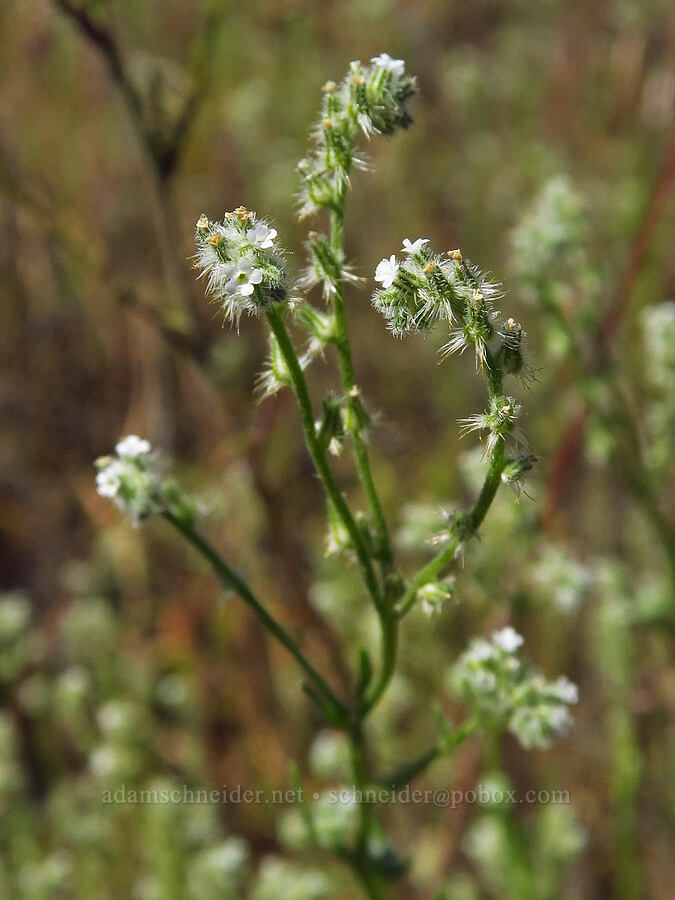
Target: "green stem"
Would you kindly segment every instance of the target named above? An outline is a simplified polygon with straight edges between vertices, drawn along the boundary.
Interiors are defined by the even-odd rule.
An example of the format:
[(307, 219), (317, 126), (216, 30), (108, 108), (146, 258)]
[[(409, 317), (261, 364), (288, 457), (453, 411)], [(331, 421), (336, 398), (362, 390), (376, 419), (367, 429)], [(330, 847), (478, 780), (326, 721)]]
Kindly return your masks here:
[[(404, 617), (415, 603), (418, 591), (426, 584), (435, 580), (445, 568), (449, 566), (455, 557), (460, 541), (459, 536), (451, 537), (448, 544), (425, 566), (418, 573), (412, 580), (401, 599), (397, 614), (399, 618)], [(505, 463), (505, 447), (503, 437), (497, 444), (493, 453), (489, 468), (479, 496), (468, 518), (471, 532), (475, 533), (482, 523), (495, 497), (501, 482), (501, 476)]]
[[(356, 427), (351, 433), (358, 476), (366, 495), (377, 537), (378, 547), (378, 557), (382, 564), (385, 575), (395, 568), (388, 529), (379, 497), (372, 474), (367, 446), (360, 429)], [(358, 421), (358, 412), (355, 407), (360, 401), (356, 382), (348, 332), (344, 299), (343, 283), (334, 284), (332, 302), (336, 336), (336, 346), (342, 383), (347, 405), (353, 409), (354, 421)], [(330, 241), (333, 252), (338, 259), (344, 258), (344, 197), (339, 209), (330, 211)]]
[(346, 722), (347, 709), (280, 623), (273, 617), (244, 580), (227, 564), (213, 547), (189, 525), (169, 511), (165, 511), (163, 515), (211, 565), (218, 579), (225, 589), (233, 589), (253, 611), (265, 628), (287, 649), (310, 679), (322, 700), (328, 704), (337, 717), (336, 721)]
[(373, 823), (373, 814), (369, 804), (364, 797), (369, 781), (362, 745), (362, 739), (361, 728), (359, 723), (350, 735), (350, 753), (354, 787), (357, 793), (359, 820), (354, 850), (349, 857), (354, 872), (361, 884), (367, 897), (373, 900), (383, 900), (386, 896), (386, 889), (379, 875), (373, 871), (369, 856), (369, 844)]
[(363, 537), (348, 505), (335, 480), (324, 449), (317, 438), (314, 414), (305, 378), (296, 353), (278, 309), (272, 308), (267, 311), (267, 317), (289, 371), (297, 401), (299, 406), (306, 443), (318, 474), (329, 497), (349, 534), (355, 550), (367, 588), (377, 607), (381, 604), (379, 587)]
[(415, 759), (401, 766), (393, 772), (375, 779), (376, 783), (395, 792), (408, 784), (425, 770), (433, 761), (454, 751), (457, 746), (476, 732), (480, 726), (477, 717), (471, 717), (452, 731), (445, 734), (425, 752)]
[(363, 716), (370, 712), (381, 698), (390, 682), (395, 670), (398, 646), (398, 621), (395, 611), (391, 608), (377, 609), (380, 622), (381, 644), (381, 665), (377, 677), (367, 689), (364, 703)]
[[(381, 563), (384, 580), (384, 603), (375, 603), (380, 622), (381, 644), (381, 665), (377, 678), (367, 690), (362, 716), (367, 715), (381, 698), (390, 682), (395, 669), (398, 644), (398, 628), (389, 597), (388, 587), (397, 583), (394, 561), (387, 524), (372, 474), (367, 446), (358, 423), (360, 397), (357, 389), (345, 310), (343, 284), (340, 280), (334, 287), (332, 305), (336, 336), (336, 347), (345, 401), (350, 409), (355, 426), (351, 432), (354, 454), (358, 476), (366, 496), (377, 540), (377, 557)], [(338, 260), (344, 258), (344, 194), (339, 207), (330, 211), (330, 247)]]

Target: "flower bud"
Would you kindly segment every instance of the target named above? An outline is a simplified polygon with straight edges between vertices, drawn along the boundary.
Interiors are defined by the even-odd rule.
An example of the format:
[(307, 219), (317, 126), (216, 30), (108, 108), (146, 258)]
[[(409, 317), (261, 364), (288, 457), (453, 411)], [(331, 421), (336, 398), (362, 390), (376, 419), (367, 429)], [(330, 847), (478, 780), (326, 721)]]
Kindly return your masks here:
[(335, 398), (331, 397), (323, 401), (323, 417), (321, 421), (317, 426), (317, 437), (322, 447), (335, 455), (339, 454), (344, 436), (341, 405)]
[(344, 423), (345, 431), (350, 434), (358, 434), (371, 425), (371, 418), (363, 403), (360, 391), (357, 386), (353, 386), (350, 391), (347, 400), (346, 408), (344, 412)]
[(440, 613), (451, 599), (454, 586), (454, 577), (450, 576), (446, 580), (430, 582), (422, 586), (418, 591), (417, 598), (421, 603), (421, 607), (424, 613), (428, 616)]

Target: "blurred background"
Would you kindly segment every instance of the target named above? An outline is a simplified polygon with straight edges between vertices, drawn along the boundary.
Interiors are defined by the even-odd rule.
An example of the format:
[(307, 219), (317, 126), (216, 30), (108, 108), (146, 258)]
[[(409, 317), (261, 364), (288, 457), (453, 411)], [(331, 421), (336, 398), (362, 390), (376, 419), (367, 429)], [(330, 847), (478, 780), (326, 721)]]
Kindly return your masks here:
[[(372, 623), (350, 565), (325, 555), (325, 505), (301, 440), (294, 400), (288, 391), (255, 406), (252, 391), (265, 354), (265, 329), (253, 320), (225, 329), (191, 270), (194, 224), (202, 211), (215, 220), (241, 203), (273, 219), (298, 271), (308, 224), (295, 221), (296, 163), (304, 155), (322, 84), (383, 50), (403, 59), (420, 82), (410, 131), (367, 147), (376, 174), (357, 173), (347, 204), (347, 255), (370, 283), (347, 297), (358, 379), (377, 424), (371, 435), (375, 473), (406, 570), (423, 561), (443, 507), (471, 504), (481, 463), (473, 437), (460, 441), (456, 419), (484, 408), (483, 387), (468, 356), (436, 365), (444, 335), (394, 340), (369, 304), (373, 269), (407, 237), (429, 236), (437, 248), (456, 248), (505, 283), (503, 309), (523, 322), (538, 382), (520, 393), (531, 450), (542, 458), (518, 505), (506, 488), (457, 577), (457, 603), (438, 619), (412, 614), (404, 629), (401, 671), (370, 729), (379, 770), (424, 749), (435, 734), (429, 698), (439, 693), (448, 715), (460, 717), (461, 705), (438, 681), (470, 639), (510, 622), (526, 637), (524, 652), (550, 678), (566, 673), (581, 689), (573, 733), (552, 750), (527, 753), (506, 737), (499, 761), (486, 758), (478, 740), (429, 770), (421, 785), (468, 789), (490, 775), (520, 789), (568, 789), (572, 802), (516, 808), (391, 806), (381, 813), (400, 853), (414, 860), (400, 897), (670, 898), (675, 875), (672, 856), (675, 671), (672, 664), (675, 548), (671, 446), (675, 416), (675, 138), (675, 17), (669, 0), (407, 0), (255, 0), (245, 3), (222, 0), (5, 0), (0, 7), (0, 333), (2, 422), (0, 476), (0, 896), (9, 898), (358, 897), (351, 879), (324, 853), (305, 849), (294, 811), (257, 804), (102, 806), (100, 792), (115, 785), (288, 788), (296, 765), (309, 788), (340, 782), (344, 750), (337, 735), (318, 731), (295, 668), (233, 597), (224, 601), (211, 576), (160, 520), (136, 531), (95, 492), (93, 462), (127, 432), (141, 434), (175, 458), (177, 473), (211, 511), (202, 527), (339, 685), (348, 682), (358, 646), (373, 639)], [(318, 399), (336, 382), (332, 359), (308, 372)], [(338, 465), (341, 484), (359, 499), (347, 453)]]

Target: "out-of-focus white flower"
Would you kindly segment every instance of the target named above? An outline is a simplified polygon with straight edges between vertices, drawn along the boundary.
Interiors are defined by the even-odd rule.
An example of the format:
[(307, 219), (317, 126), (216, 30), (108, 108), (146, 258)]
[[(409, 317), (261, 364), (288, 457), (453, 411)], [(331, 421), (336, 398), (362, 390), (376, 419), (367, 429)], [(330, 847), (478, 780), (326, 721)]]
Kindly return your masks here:
[(118, 493), (121, 483), (120, 476), (122, 467), (118, 461), (112, 460), (106, 467), (97, 473), (96, 478), (97, 492), (102, 496), (108, 499), (114, 499)]
[(483, 639), (474, 640), (465, 655), (466, 659), (473, 662), (482, 662), (494, 657), (494, 649), (490, 643)]
[(152, 515), (169, 511), (185, 522), (192, 522), (196, 511), (194, 505), (175, 482), (166, 478), (161, 458), (153, 451), (149, 442), (135, 435), (129, 435), (116, 444), (117, 455), (101, 457), (96, 462), (96, 487), (99, 494), (113, 502), (135, 525)]
[(271, 249), (277, 236), (277, 230), (264, 223), (259, 223), (253, 228), (247, 230), (246, 235), (249, 242), (260, 249)]
[(127, 436), (116, 444), (115, 449), (116, 453), (121, 457), (135, 458), (149, 454), (151, 450), (150, 442), (133, 434)]
[(578, 687), (565, 676), (561, 676), (550, 684), (550, 692), (559, 698), (563, 703), (574, 704), (578, 702)]
[(508, 653), (514, 653), (524, 642), (523, 637), (517, 633), (512, 626), (507, 626), (499, 631), (495, 632), (492, 637), (493, 644)]
[(225, 285), (225, 289), (228, 294), (234, 295), (238, 294), (247, 297), (252, 295), (256, 286), (262, 282), (263, 276), (261, 269), (254, 267), (252, 262), (245, 258), (239, 258), (228, 281)]
[(425, 244), (429, 243), (429, 239), (425, 238), (418, 238), (413, 242), (408, 238), (403, 239), (403, 252), (411, 255), (419, 253), (424, 245)]
[(399, 269), (399, 264), (394, 253), (387, 259), (382, 259), (378, 264), (375, 271), (375, 281), (380, 282), (385, 289), (390, 288), (395, 279)]
[(567, 705), (578, 701), (578, 689), (565, 676), (549, 683), (542, 675), (529, 669), (515, 654), (524, 640), (511, 626), (493, 633), (491, 643), (481, 639), (474, 640), (449, 673), (451, 686), (459, 692), (482, 720), (498, 727), (508, 728), (525, 748), (547, 747), (555, 736), (565, 733), (573, 723)]
[(371, 58), (371, 62), (380, 67), (383, 68), (397, 76), (402, 76), (405, 71), (405, 63), (403, 59), (395, 59), (383, 51), (379, 56)]

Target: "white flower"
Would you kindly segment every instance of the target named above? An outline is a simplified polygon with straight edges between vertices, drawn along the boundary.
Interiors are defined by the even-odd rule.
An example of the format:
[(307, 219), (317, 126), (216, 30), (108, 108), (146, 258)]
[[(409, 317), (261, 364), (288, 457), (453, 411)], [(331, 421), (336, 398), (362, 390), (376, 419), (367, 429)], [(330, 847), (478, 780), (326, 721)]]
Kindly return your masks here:
[(372, 63), (391, 72), (397, 76), (403, 76), (405, 69), (405, 62), (401, 59), (395, 59), (386, 53), (381, 53), (379, 56), (371, 58)]
[(550, 687), (555, 696), (565, 703), (569, 703), (574, 704), (578, 702), (578, 687), (565, 676), (561, 676), (555, 681), (551, 683)]
[(394, 254), (392, 254), (389, 259), (383, 259), (378, 263), (375, 272), (374, 280), (380, 282), (385, 289), (390, 288), (396, 277), (399, 267), (399, 265)]
[(151, 449), (151, 445), (147, 440), (143, 439), (136, 435), (128, 435), (116, 444), (115, 450), (120, 457), (137, 458), (149, 454)]
[(493, 649), (488, 642), (482, 639), (476, 639), (472, 644), (470, 648), (465, 655), (468, 661), (479, 663), (490, 659), (493, 655)]
[(96, 480), (97, 492), (105, 498), (112, 499), (116, 496), (121, 484), (120, 477), (120, 464), (116, 461), (110, 461), (112, 462), (96, 474)]
[(257, 268), (253, 268), (253, 264), (250, 260), (240, 257), (230, 277), (225, 286), (226, 292), (231, 295), (238, 294), (244, 296), (249, 296), (253, 294), (255, 285), (260, 284), (262, 280), (263, 274), (261, 270)]
[(403, 252), (412, 255), (419, 253), (424, 244), (429, 243), (429, 239), (418, 238), (412, 243), (408, 237), (403, 240)]
[(516, 632), (510, 625), (494, 633), (492, 637), (493, 644), (508, 653), (514, 653), (524, 642), (523, 637)]
[(274, 241), (277, 236), (277, 230), (269, 227), (264, 223), (260, 223), (253, 228), (247, 230), (246, 234), (248, 242), (261, 249), (270, 249), (273, 245)]

